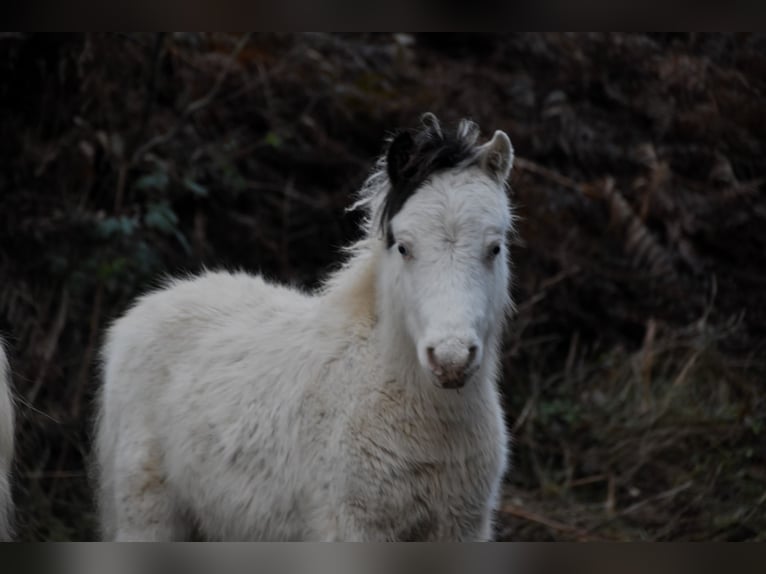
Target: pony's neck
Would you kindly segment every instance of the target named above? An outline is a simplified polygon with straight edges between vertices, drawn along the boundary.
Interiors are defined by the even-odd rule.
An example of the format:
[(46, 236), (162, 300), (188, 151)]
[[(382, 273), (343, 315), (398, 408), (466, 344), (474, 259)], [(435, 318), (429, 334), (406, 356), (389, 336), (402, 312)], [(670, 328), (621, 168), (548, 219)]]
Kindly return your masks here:
[(363, 239), (349, 249), (351, 255), (342, 268), (331, 275), (324, 284), (321, 293), (323, 299), (320, 311), (331, 323), (336, 324), (339, 318), (344, 318), (339, 326), (353, 336), (366, 336), (375, 324), (377, 319), (376, 304), (376, 273), (377, 263), (380, 253), (372, 239)]

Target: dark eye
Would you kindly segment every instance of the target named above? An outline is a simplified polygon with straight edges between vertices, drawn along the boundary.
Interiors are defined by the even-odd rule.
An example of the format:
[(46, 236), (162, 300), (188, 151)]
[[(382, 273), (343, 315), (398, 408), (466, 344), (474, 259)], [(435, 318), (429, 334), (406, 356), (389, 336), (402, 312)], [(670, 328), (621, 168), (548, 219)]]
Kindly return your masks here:
[(496, 244), (491, 247), (489, 251), (489, 257), (490, 259), (494, 259), (500, 253), (501, 249), (500, 245)]
[(407, 248), (402, 244), (400, 243), (398, 246), (398, 250), (400, 254), (404, 257), (408, 257), (409, 256), (409, 252)]

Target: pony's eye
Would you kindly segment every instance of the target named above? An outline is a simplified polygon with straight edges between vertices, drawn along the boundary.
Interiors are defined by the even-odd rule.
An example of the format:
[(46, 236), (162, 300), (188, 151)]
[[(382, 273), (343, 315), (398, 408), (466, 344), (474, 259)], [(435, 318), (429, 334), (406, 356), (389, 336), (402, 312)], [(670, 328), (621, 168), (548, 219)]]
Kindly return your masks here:
[(496, 244), (491, 247), (489, 251), (489, 257), (490, 259), (494, 259), (500, 253), (501, 249), (500, 245)]
[(400, 254), (404, 257), (408, 257), (409, 256), (409, 252), (407, 248), (402, 244), (400, 243), (398, 246), (398, 250)]

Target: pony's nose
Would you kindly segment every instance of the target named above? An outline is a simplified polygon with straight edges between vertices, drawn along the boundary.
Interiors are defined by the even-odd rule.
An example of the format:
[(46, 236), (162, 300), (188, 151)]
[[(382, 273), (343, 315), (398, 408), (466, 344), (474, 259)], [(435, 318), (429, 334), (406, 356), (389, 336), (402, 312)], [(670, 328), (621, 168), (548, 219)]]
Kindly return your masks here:
[(480, 351), (480, 346), (478, 342), (473, 340), (449, 339), (432, 346), (427, 347), (427, 355), (429, 367), (439, 380), (444, 388), (459, 388), (464, 386), (468, 375), (478, 363)]

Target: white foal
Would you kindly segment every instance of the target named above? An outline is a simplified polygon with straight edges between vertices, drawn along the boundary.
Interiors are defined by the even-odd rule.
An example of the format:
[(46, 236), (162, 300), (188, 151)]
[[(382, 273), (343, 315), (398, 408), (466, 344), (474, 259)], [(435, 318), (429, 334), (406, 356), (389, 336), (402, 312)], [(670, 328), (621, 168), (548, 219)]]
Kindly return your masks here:
[(499, 344), (504, 320), (510, 308), (507, 236), (513, 224), (505, 184), (514, 157), (508, 136), (499, 131), (485, 145), (477, 145), (478, 126), (465, 120), (455, 132), (443, 131), (433, 114), (425, 114), (421, 129), (402, 132), (392, 140), (355, 204), (367, 210), (364, 238), (351, 248), (348, 262), (311, 295), (244, 273), (211, 273), (176, 281), (142, 298), (110, 328), (103, 353), (104, 377), (97, 428), (97, 456), (103, 537), (120, 540), (185, 540), (193, 530), (208, 540), (489, 540), (492, 535), (492, 519), (506, 466), (508, 440), (497, 388)]

